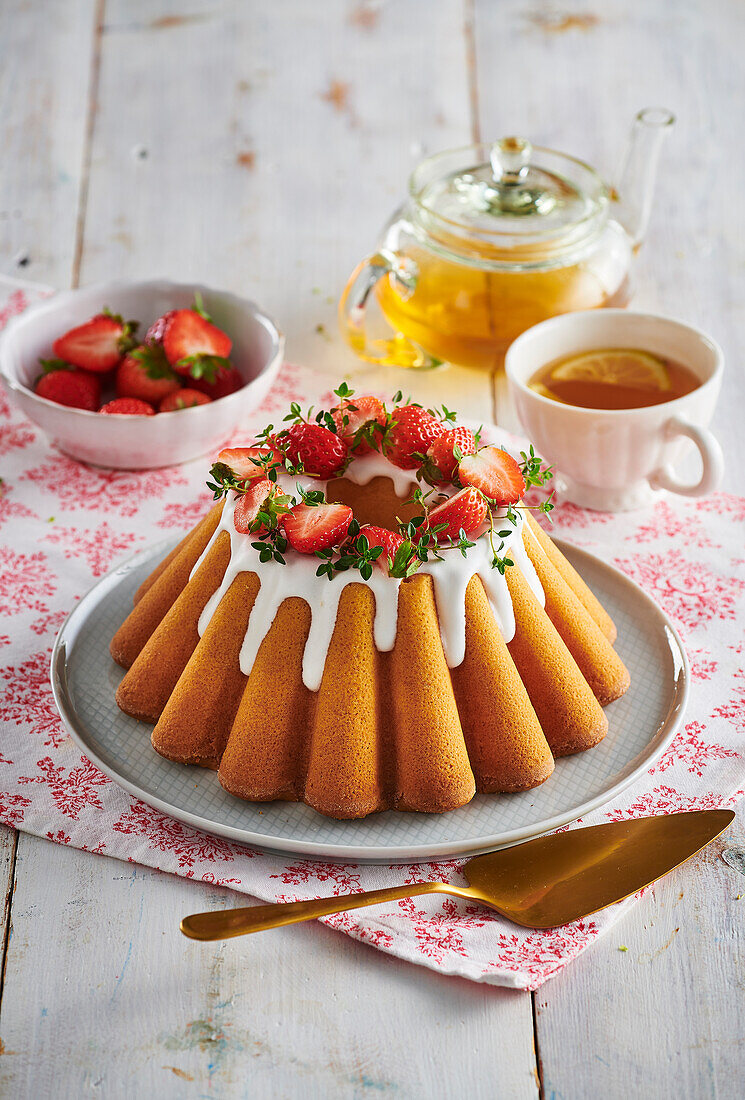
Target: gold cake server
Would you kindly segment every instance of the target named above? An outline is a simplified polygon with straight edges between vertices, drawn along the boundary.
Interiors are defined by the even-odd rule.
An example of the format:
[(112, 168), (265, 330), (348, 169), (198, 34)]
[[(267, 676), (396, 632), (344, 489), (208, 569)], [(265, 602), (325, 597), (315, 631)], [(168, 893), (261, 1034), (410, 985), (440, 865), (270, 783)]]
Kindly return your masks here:
[(219, 940), (367, 906), (423, 894), (440, 893), (476, 901), (491, 908), (518, 925), (533, 928), (551, 928), (588, 915), (629, 896), (689, 859), (730, 825), (735, 815), (731, 810), (721, 809), (678, 813), (605, 824), (546, 836), (470, 859), (462, 870), (470, 884), (469, 888), (442, 882), (425, 882), (315, 900), (269, 904), (198, 913), (183, 918), (180, 927), (185, 936), (199, 940)]

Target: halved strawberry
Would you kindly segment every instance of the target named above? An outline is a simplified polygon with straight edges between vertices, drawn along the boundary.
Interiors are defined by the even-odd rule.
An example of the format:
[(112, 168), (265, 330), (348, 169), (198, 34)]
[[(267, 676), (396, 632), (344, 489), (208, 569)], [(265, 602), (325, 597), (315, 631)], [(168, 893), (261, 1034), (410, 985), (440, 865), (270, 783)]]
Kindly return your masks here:
[(115, 383), (117, 394), (121, 397), (132, 397), (151, 402), (158, 402), (181, 387), (181, 382), (168, 363), (160, 347), (146, 345), (142, 345), (125, 356), (117, 369)]
[(169, 310), (150, 327), (146, 336), (146, 344), (161, 344), (168, 361), (178, 373), (196, 379), (203, 379), (213, 383), (219, 372), (231, 368), (228, 358), (233, 343), (225, 333), (194, 309)]
[(519, 501), (525, 491), (525, 482), (519, 466), (513, 457), (500, 448), (492, 445), (482, 448), (474, 454), (463, 458), (458, 465), (458, 475), (462, 484), (475, 487), (498, 504), (511, 504)]
[(53, 343), (54, 355), (75, 366), (97, 373), (105, 373), (117, 365), (124, 354), (134, 346), (133, 333), (137, 326), (135, 322), (125, 322), (121, 316), (105, 312), (94, 317), (85, 323), (68, 331)]
[(34, 388), (36, 395), (68, 407), (96, 411), (100, 403), (100, 382), (97, 376), (74, 368), (69, 368), (62, 364), (53, 365), (54, 361), (41, 361), (46, 371), (37, 381)]
[(429, 462), (425, 464), (433, 481), (451, 481), (458, 467), (459, 459), (456, 455), (456, 450), (462, 456), (472, 455), (476, 450), (476, 443), (472, 432), (467, 428), (460, 426), (446, 431), (432, 442), (426, 452)]
[(236, 531), (244, 534), (248, 534), (252, 525), (261, 509), (274, 487), (271, 481), (265, 477), (253, 483), (248, 491), (240, 496), (234, 511), (234, 523)]
[(229, 366), (218, 371), (211, 382), (201, 377), (192, 377), (190, 381), (190, 387), (204, 393), (214, 401), (231, 394), (243, 387), (244, 381), (236, 367)]
[(354, 397), (341, 400), (339, 406), (330, 411), (336, 425), (338, 434), (355, 454), (359, 455), (367, 453), (373, 449), (368, 441), (376, 436), (375, 424), (385, 428), (387, 421), (384, 405), (378, 398), (370, 395)]
[(304, 472), (328, 479), (340, 471), (347, 459), (348, 449), (346, 443), (333, 432), (319, 424), (301, 421), (292, 425), (278, 434), (276, 440), (293, 466), (302, 464)]
[(403, 405), (394, 409), (390, 417), (390, 426), (384, 442), (384, 452), (392, 464), (404, 469), (413, 469), (420, 465), (422, 459), (414, 456), (425, 454), (432, 441), (446, 432), (442, 422), (418, 405)]
[(253, 480), (260, 477), (264, 477), (266, 472), (266, 465), (256, 465), (266, 459), (281, 466), (284, 462), (281, 453), (269, 447), (255, 447), (247, 448), (225, 448), (216, 456), (216, 462), (226, 465), (231, 469), (236, 476), (245, 480)]
[(476, 532), (486, 519), (488, 512), (488, 506), (483, 494), (477, 489), (470, 486), (461, 490), (446, 501), (433, 509), (428, 516), (428, 527), (433, 528), (441, 524), (448, 525), (437, 534), (438, 541), (458, 539), (461, 528), (467, 536)]
[(346, 538), (353, 515), (352, 508), (341, 504), (321, 504), (313, 506), (302, 503), (293, 507), (282, 520), (288, 541), (295, 550), (301, 553), (310, 554), (338, 545)]
[(158, 411), (162, 413), (167, 412), (178, 411), (183, 409), (211, 403), (211, 399), (206, 395), (189, 387), (180, 388), (169, 394), (161, 400)]
[(155, 415), (155, 410), (151, 405), (144, 401), (134, 398), (126, 397), (124, 398), (118, 398), (103, 405), (99, 410), (99, 413), (113, 415), (136, 415), (151, 416)]
[[(391, 574), (397, 554), (406, 540), (399, 534), (375, 525), (362, 525), (359, 534), (365, 537), (371, 547), (383, 547), (383, 553), (376, 559), (376, 563), (387, 575)], [(409, 572), (408, 568), (414, 555), (413, 551), (401, 564), (401, 569), (396, 571), (396, 575), (404, 576)]]

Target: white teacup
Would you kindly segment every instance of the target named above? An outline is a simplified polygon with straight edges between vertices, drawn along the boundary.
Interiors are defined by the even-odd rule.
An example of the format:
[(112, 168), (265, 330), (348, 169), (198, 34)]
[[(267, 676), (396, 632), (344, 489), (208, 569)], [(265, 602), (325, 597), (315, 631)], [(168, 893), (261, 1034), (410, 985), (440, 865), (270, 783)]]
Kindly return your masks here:
[[(725, 468), (720, 445), (708, 429), (721, 386), (723, 356), (720, 347), (699, 329), (666, 317), (617, 309), (601, 309), (560, 315), (532, 327), (515, 340), (506, 354), (506, 371), (509, 388), (521, 423), (539, 453), (557, 469), (557, 486), (562, 496), (581, 506), (604, 511), (623, 511), (648, 505), (662, 488), (685, 496), (702, 496), (716, 489)], [(688, 394), (665, 403), (637, 409), (598, 410), (566, 405), (540, 395), (528, 388), (528, 382), (540, 368), (557, 359), (590, 350), (611, 347), (638, 348), (679, 362), (694, 372), (702, 383)], [(689, 484), (678, 479), (673, 468), (689, 446), (689, 439), (699, 450), (703, 468), (699, 481)]]

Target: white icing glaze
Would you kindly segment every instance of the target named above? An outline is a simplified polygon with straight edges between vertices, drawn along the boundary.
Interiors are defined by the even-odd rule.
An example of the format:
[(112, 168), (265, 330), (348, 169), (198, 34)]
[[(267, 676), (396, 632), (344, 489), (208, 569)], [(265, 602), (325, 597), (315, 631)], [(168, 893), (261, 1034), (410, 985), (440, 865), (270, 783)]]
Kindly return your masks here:
[[(251, 537), (236, 532), (233, 519), (237, 496), (230, 493), (215, 533), (192, 570), (193, 577), (221, 532), (229, 532), (232, 555), (220, 586), (205, 606), (198, 623), (199, 636), (203, 635), (216, 609), (236, 577), (243, 572), (255, 572), (260, 579), (260, 589), (252, 610), (240, 655), (240, 670), (247, 675), (284, 599), (295, 595), (303, 598), (311, 608), (311, 625), (303, 656), (302, 681), (311, 692), (319, 690), (342, 590), (349, 583), (367, 583), (375, 597), (374, 641), (380, 652), (392, 651), (396, 638), (400, 579), (388, 577), (376, 566), (369, 581), (364, 582), (356, 569), (337, 574), (331, 579), (315, 576), (320, 561), (313, 555), (299, 554), (288, 548), (285, 567), (271, 560), (261, 564)], [(466, 644), (465, 593), (472, 576), (479, 574), (505, 642), (513, 638), (516, 624), (506, 579), (492, 566), (489, 539), (482, 535), (467, 552), (466, 559), (454, 549), (445, 553), (443, 559), (424, 563), (417, 572), (431, 574), (444, 654), (449, 667), (456, 667), (464, 661)], [(409, 472), (396, 470), (377, 454), (358, 459), (344, 476), (358, 484), (365, 484), (376, 476), (391, 476), (398, 496), (405, 496), (414, 483)], [(523, 518), (518, 510), (518, 522), (505, 541), (502, 555), (509, 555), (522, 572), (541, 605), (545, 604), (543, 590), (525, 549), (522, 536)], [(292, 478), (280, 475), (277, 482), (290, 493), (297, 483), (322, 487), (325, 483), (311, 478)]]

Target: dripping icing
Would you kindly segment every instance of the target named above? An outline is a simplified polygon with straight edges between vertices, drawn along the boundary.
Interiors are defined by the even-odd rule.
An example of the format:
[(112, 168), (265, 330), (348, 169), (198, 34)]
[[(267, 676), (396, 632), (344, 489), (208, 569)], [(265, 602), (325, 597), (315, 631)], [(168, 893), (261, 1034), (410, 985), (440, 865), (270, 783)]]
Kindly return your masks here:
[[(288, 554), (285, 567), (271, 561), (261, 563), (249, 537), (236, 532), (233, 518), (237, 496), (231, 493), (225, 502), (219, 524), (192, 571), (193, 577), (223, 530), (229, 534), (231, 545), (230, 561), (218, 590), (208, 600), (197, 625), (200, 637), (204, 634), (215, 610), (239, 573), (254, 572), (260, 579), (260, 588), (251, 612), (240, 654), (240, 670), (248, 676), (263, 640), (269, 630), (283, 601), (292, 596), (302, 597), (311, 608), (311, 625), (303, 656), (302, 675), (305, 686), (312, 691), (319, 690), (342, 591), (349, 583), (366, 583), (375, 596), (374, 641), (380, 653), (392, 650), (396, 639), (400, 578), (390, 578), (377, 568), (367, 583), (354, 571), (335, 574), (332, 579), (316, 576), (318, 561), (314, 555)], [(464, 661), (466, 641), (465, 594), (472, 576), (479, 575), (505, 642), (514, 638), (515, 618), (506, 578), (491, 566), (491, 548), (486, 537), (480, 537), (465, 558), (453, 551), (442, 559), (422, 564), (417, 572), (431, 575), (443, 648), (448, 667), (456, 667)], [(510, 554), (542, 606), (545, 602), (543, 590), (523, 543), (523, 518), (518, 509), (518, 523), (505, 541), (504, 554)], [(365, 463), (357, 461), (345, 476), (362, 486), (377, 476), (391, 476), (394, 468), (378, 455), (370, 455)], [(392, 478), (397, 495), (403, 495), (412, 484), (408, 471), (396, 470)], [(282, 477), (277, 479), (287, 491), (292, 491), (298, 481), (310, 487), (324, 484), (316, 479)]]

